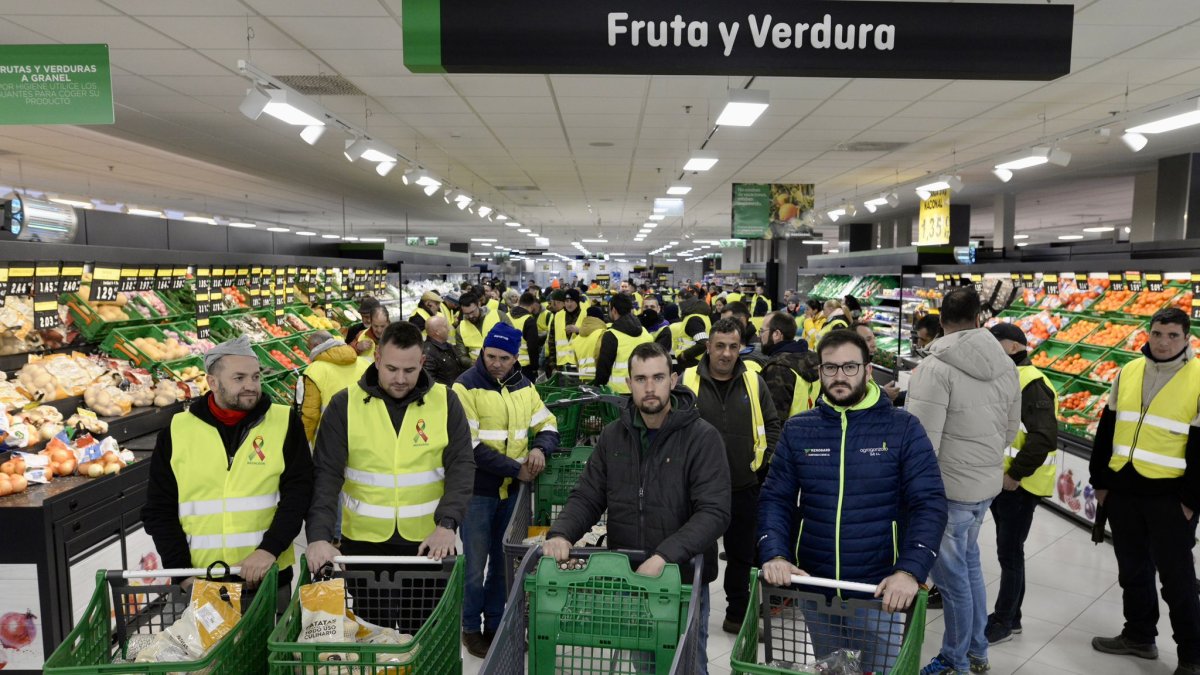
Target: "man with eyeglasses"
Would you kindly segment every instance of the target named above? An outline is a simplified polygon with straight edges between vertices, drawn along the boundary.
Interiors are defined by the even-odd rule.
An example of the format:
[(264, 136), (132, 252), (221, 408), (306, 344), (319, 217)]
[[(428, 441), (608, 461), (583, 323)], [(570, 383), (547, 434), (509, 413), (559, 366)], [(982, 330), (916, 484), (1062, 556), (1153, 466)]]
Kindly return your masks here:
[[(851, 617), (829, 615), (816, 606), (802, 607), (816, 656), (821, 657), (841, 648), (862, 649), (862, 671), (890, 673), (900, 650), (904, 617), (895, 614), (908, 609), (936, 559), (947, 517), (947, 503), (936, 456), (924, 429), (913, 415), (894, 407), (873, 381), (865, 341), (852, 330), (834, 330), (822, 338), (817, 348), (822, 395), (814, 408), (790, 419), (784, 427), (759, 500), (759, 548), (765, 582), (778, 586), (790, 586), (792, 574), (879, 585), (874, 597), (882, 598), (881, 610), (861, 608)], [(869, 639), (845, 645), (845, 635), (869, 635)], [(841, 592), (841, 598), (864, 597), (860, 593)]]
[(721, 434), (729, 464), (731, 480), (731, 521), (722, 538), (727, 559), (724, 584), (728, 606), (722, 630), (735, 634), (739, 631), (749, 602), (749, 575), (754, 556), (755, 522), (759, 490), (758, 470), (769, 465), (781, 425), (770, 391), (760, 374), (747, 369), (741, 358), (743, 325), (732, 318), (718, 320), (712, 327), (706, 347), (707, 353), (698, 366), (685, 370), (682, 384), (696, 395), (700, 416)]
[(1016, 365), (988, 330), (979, 327), (980, 298), (972, 286), (947, 292), (941, 305), (941, 325), (945, 335), (930, 345), (929, 354), (912, 373), (906, 407), (921, 421), (938, 457), (949, 505), (948, 522), (932, 577), (942, 593), (946, 627), (940, 652), (921, 672), (926, 675), (988, 672), (986, 627), (988, 618), (986, 590), (980, 563), (979, 532), (990, 505), (1002, 489), (1006, 451), (1016, 439), (1021, 424), (1021, 389)]

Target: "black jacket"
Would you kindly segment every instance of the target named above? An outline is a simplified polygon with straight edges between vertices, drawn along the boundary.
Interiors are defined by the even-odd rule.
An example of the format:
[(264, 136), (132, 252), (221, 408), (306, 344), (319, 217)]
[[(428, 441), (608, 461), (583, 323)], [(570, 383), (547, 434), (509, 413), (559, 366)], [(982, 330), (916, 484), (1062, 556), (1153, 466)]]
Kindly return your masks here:
[[(309, 541), (332, 541), (340, 503), (339, 498), (344, 482), (344, 474), (348, 459), (348, 438), (347, 434), (348, 396), (381, 398), (385, 403), (393, 426), (392, 433), (399, 433), (408, 405), (421, 399), (435, 384), (427, 371), (421, 370), (417, 386), (403, 399), (394, 399), (379, 388), (377, 368), (373, 363), (364, 373), (357, 384), (335, 395), (331, 400), (322, 418), (314, 446), (315, 486), (306, 524), (306, 533)], [(459, 525), (463, 523), (472, 493), (475, 469), (474, 456), (469, 429), (464, 411), (455, 393), (447, 388), (447, 427), (450, 440), (443, 452), (444, 492), (433, 517), (440, 526), (447, 517)], [(401, 543), (405, 541), (396, 531), (389, 543)]]
[(637, 317), (631, 313), (621, 317), (610, 325), (608, 329), (601, 338), (599, 351), (596, 361), (596, 373), (593, 381), (594, 385), (607, 385), (609, 381), (618, 350), (618, 338), (612, 333), (615, 329), (631, 337), (638, 337), (644, 329)]
[(535, 369), (539, 367), (541, 350), (544, 342), (539, 334), (538, 325), (539, 315), (534, 314), (519, 306), (513, 309), (510, 316), (513, 320), (529, 314), (531, 318), (525, 322), (522, 332), (530, 360), (530, 368)]
[(730, 478), (724, 450), (715, 430), (700, 418), (692, 392), (678, 386), (672, 393), (672, 410), (644, 452), (640, 414), (629, 405), (622, 410), (620, 418), (604, 427), (592, 455), (564, 507), (547, 534), (547, 538), (561, 536), (574, 543), (593, 526), (607, 509), (607, 541), (610, 549), (632, 549), (660, 555), (668, 562), (682, 565), (700, 553), (704, 554), (704, 580), (709, 583), (717, 577), (716, 540), (725, 532), (730, 521)]
[[(166, 568), (192, 568), (187, 539), (179, 519), (179, 493), (177, 480), (171, 466), (173, 450), (170, 426), (159, 432), (151, 461), (146, 500), (142, 513), (144, 528), (151, 536)], [(259, 548), (277, 557), (289, 548), (301, 529), (314, 489), (313, 465), (303, 425), (297, 414), (293, 410), (289, 415), (288, 427), (283, 446), (285, 467), (279, 479), (280, 501), (271, 524), (264, 534)], [(257, 405), (237, 425), (225, 426), (214, 417), (209, 407), (210, 393), (179, 414), (194, 416), (217, 429), (221, 437), (229, 464), (251, 430), (262, 422), (272, 403), (264, 393)], [(281, 582), (291, 578), (291, 569), (280, 571)], [(226, 561), (232, 565), (241, 561)]]
[[(1010, 477), (1018, 481), (1031, 475), (1042, 466), (1048, 453), (1057, 449), (1057, 438), (1058, 430), (1054, 404), (1055, 394), (1042, 379), (1036, 379), (1022, 389), (1021, 422), (1026, 430), (1025, 445), (1013, 460), (1007, 472)], [(1032, 366), (1031, 362), (1027, 356), (1016, 365), (1021, 366)]]
[(689, 299), (681, 304), (680, 309), (684, 326), (684, 331), (696, 344), (676, 356), (677, 366), (680, 371), (698, 364), (700, 359), (704, 356), (708, 337), (706, 327), (702, 317), (709, 314), (710, 308), (703, 300), (695, 299)]
[(764, 350), (765, 362), (761, 373), (768, 386), (780, 420), (788, 420), (798, 375), (802, 367), (801, 361), (807, 350), (807, 342), (791, 340), (778, 343)]
[[(742, 373), (746, 366), (739, 361), (735, 367), (732, 380), (725, 387), (721, 387), (711, 378), (708, 368), (708, 359), (704, 358), (699, 364), (700, 388), (697, 404), (701, 417), (719, 432), (723, 441), (729, 462), (732, 487), (734, 491), (752, 488), (759, 484), (758, 477), (751, 467), (754, 444), (751, 407)], [(782, 425), (768, 387), (759, 374), (760, 400), (767, 440), (767, 445), (761, 470), (765, 471), (774, 452)]]
[(424, 341), (423, 350), (425, 361), (424, 368), (436, 382), (450, 387), (461, 373), (470, 368), (472, 364), (468, 357), (464, 358), (450, 343), (439, 343), (431, 339)]

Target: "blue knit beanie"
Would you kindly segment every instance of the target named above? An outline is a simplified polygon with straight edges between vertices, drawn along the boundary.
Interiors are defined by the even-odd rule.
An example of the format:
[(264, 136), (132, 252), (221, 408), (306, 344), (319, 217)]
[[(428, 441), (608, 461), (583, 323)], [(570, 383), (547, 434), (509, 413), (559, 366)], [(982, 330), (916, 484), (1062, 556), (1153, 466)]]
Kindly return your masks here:
[(495, 348), (503, 350), (513, 355), (518, 354), (522, 338), (522, 332), (509, 324), (503, 323), (498, 323), (491, 329), (484, 342), (484, 348)]

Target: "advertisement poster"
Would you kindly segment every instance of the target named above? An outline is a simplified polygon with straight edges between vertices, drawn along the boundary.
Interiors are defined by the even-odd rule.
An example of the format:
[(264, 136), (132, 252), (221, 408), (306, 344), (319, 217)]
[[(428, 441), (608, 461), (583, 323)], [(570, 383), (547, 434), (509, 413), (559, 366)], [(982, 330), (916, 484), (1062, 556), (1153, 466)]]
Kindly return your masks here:
[(732, 221), (731, 236), (740, 239), (771, 239), (776, 234), (781, 234), (785, 228), (798, 227), (803, 216), (814, 209), (815, 188), (813, 184), (748, 184), (734, 183), (732, 187)]
[(0, 124), (33, 125), (68, 124), (102, 125), (114, 123), (114, 112), (108, 46), (103, 44), (79, 45), (0, 45)]
[(917, 246), (945, 245), (950, 243), (950, 196), (949, 189), (931, 193), (929, 199), (921, 201), (919, 215), (918, 237)]
[(41, 670), (45, 658), (43, 647), (44, 632), (41, 618), (38, 614), (40, 606), (37, 566), (32, 564), (16, 564), (12, 565), (0, 565), (0, 578), (4, 579), (8, 589), (0, 600), (0, 670)]
[(1060, 450), (1058, 454), (1059, 458), (1059, 468), (1055, 483), (1054, 493), (1052, 498), (1055, 504), (1068, 511), (1077, 517), (1091, 523), (1095, 522), (1097, 506), (1095, 491), (1088, 481), (1090, 473), (1087, 460), (1067, 452)]

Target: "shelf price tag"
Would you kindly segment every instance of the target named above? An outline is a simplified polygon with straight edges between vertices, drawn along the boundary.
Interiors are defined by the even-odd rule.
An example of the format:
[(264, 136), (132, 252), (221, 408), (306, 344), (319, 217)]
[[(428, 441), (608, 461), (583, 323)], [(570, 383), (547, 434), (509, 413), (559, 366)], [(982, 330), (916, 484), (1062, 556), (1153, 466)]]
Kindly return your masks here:
[(172, 277), (171, 286), (172, 290), (185, 290), (188, 275), (188, 271), (186, 267), (181, 268), (177, 267), (172, 269)]
[(234, 284), (240, 288), (245, 288), (250, 286), (250, 267), (238, 267), (236, 274), (236, 279)]
[(155, 282), (155, 286), (154, 290), (159, 291), (170, 291), (172, 287), (172, 276), (173, 268), (164, 266), (158, 268), (156, 272)]
[(1191, 284), (1193, 295), (1191, 310), (1191, 317), (1195, 320), (1200, 320), (1200, 273), (1194, 271), (1191, 275)]
[(939, 273), (934, 276), (936, 281), (938, 289), (942, 289), (946, 286), (947, 277), (945, 274)]
[(210, 321), (209, 317), (205, 316), (197, 318), (197, 334), (199, 339), (208, 339), (210, 334)]
[(977, 293), (982, 294), (983, 292), (983, 274), (973, 274), (969, 275)]
[(1048, 295), (1057, 295), (1059, 292), (1059, 276), (1055, 273), (1045, 273), (1042, 278), (1042, 284), (1044, 289)]
[(76, 292), (80, 289), (84, 267), (83, 263), (63, 262), (60, 274), (60, 280), (59, 293), (69, 293)]
[(1090, 290), (1089, 275), (1086, 273), (1077, 273), (1074, 275), (1077, 289), (1084, 292)]
[(157, 271), (153, 266), (139, 269), (137, 291), (150, 291), (154, 290)]
[(40, 262), (36, 264), (35, 279), (35, 296), (49, 296), (55, 299), (60, 291), (60, 265), (56, 262)]
[(1035, 277), (1033, 273), (1022, 273), (1021, 278), (1022, 286), (1028, 288), (1034, 288)]
[(246, 278), (250, 300), (250, 307), (253, 309), (258, 309), (262, 307), (262, 284), (261, 279), (262, 271), (262, 267), (253, 267)]
[(7, 263), (0, 263), (0, 307), (4, 306), (8, 294), (9, 284), (9, 271)]
[(1110, 284), (1110, 290), (1117, 291), (1125, 291), (1127, 288), (1124, 275), (1116, 272), (1108, 273)]
[(57, 298), (53, 296), (38, 296), (34, 302), (34, 328), (39, 331), (52, 329), (58, 327), (61, 322), (58, 312), (58, 305)]
[(115, 301), (119, 292), (121, 280), (121, 267), (101, 263), (97, 263), (93, 270), (93, 277), (90, 296), (93, 301), (104, 302), (111, 302)]
[(1135, 293), (1142, 291), (1144, 287), (1144, 283), (1142, 273), (1139, 271), (1125, 271), (1124, 276), (1126, 282), (1127, 290), (1131, 291)]
[(1163, 292), (1164, 288), (1164, 278), (1162, 272), (1145, 272), (1145, 282), (1147, 290), (1157, 293)]
[(31, 263), (20, 262), (22, 263), (10, 263), (8, 270), (8, 290), (7, 295), (16, 296), (29, 296), (33, 294), (34, 278), (35, 266)]

